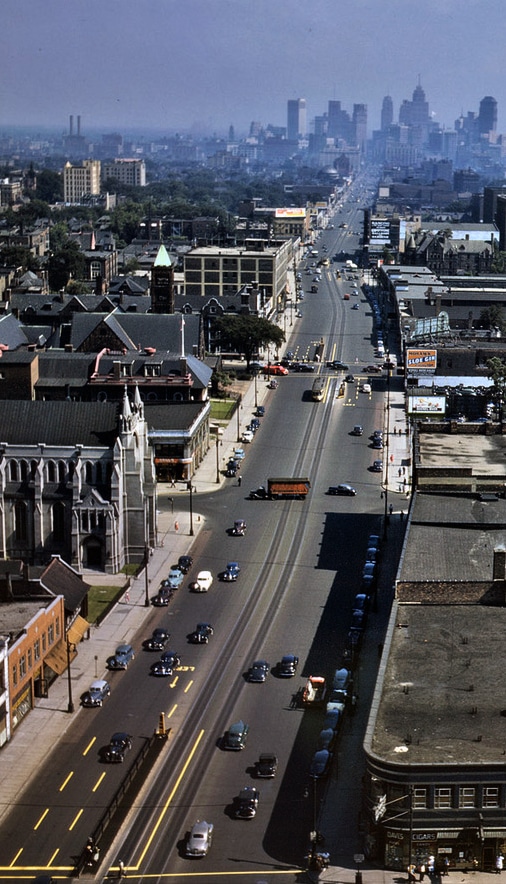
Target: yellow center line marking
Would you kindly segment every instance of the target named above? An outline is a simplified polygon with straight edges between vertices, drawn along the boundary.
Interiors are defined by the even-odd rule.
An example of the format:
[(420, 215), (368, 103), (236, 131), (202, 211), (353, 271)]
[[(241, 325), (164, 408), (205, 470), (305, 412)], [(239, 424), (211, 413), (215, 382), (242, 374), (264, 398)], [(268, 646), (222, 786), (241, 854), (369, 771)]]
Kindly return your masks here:
[(169, 719), (175, 712), (178, 704), (174, 704), (174, 705), (168, 714)]
[(185, 774), (191, 762), (204, 735), (204, 730), (201, 730), (180, 773), (172, 790), (168, 797), (166, 802), (156, 822), (136, 865), (132, 870), (137, 870), (140, 866), (174, 798), (179, 788)]
[(71, 771), (60, 787), (59, 791), (62, 792), (72, 777), (74, 773), (75, 772)]
[(83, 752), (83, 757), (86, 756), (95, 742), (96, 741), (96, 737), (93, 737), (92, 739)]
[(46, 809), (41, 816), (35, 825), (33, 830), (37, 832), (37, 830), (45, 818), (49, 811), (49, 808), (46, 808)]
[(21, 848), (15, 856), (12, 862), (10, 867), (14, 866), (14, 865), (23, 851), (23, 848)]
[(47, 865), (48, 865), (48, 867), (52, 866), (53, 863), (60, 849), (58, 848), (57, 848), (52, 855)]
[(190, 681), (187, 686), (184, 690), (184, 693), (187, 693), (189, 689), (190, 689), (193, 684), (193, 680), (190, 680)]
[(107, 773), (103, 772), (96, 783), (92, 790), (92, 792), (95, 792), (97, 790), (105, 776), (107, 775), (105, 774)]
[(80, 809), (76, 816), (74, 818), (70, 826), (69, 827), (69, 831), (72, 831), (83, 813), (83, 809)]

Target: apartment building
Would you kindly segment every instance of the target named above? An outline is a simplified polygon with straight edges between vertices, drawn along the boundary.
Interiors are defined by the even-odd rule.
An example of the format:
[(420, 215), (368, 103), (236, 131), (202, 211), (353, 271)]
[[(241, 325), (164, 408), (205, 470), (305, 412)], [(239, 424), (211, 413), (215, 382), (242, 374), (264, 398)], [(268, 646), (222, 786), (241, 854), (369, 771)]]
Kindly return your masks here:
[(106, 162), (102, 164), (102, 180), (114, 179), (123, 185), (144, 187), (146, 184), (146, 168), (144, 160), (130, 159), (117, 159), (112, 162)]
[(100, 193), (101, 161), (88, 159), (83, 161), (82, 165), (73, 165), (69, 162), (66, 163), (63, 170), (64, 190), (64, 202), (70, 204), (78, 204), (90, 196), (98, 196)]

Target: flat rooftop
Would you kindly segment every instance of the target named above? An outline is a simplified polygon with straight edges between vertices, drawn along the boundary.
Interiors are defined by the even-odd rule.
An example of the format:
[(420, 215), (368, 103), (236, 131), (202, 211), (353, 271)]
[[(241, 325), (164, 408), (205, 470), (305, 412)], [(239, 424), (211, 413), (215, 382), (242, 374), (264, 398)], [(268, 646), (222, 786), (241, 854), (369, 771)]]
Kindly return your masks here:
[(391, 640), (387, 661), (377, 683), (366, 739), (366, 749), (384, 761), (401, 765), (430, 764), (459, 765), (480, 763), (506, 765), (506, 681), (504, 674), (506, 663), (506, 608), (471, 605), (424, 606), (394, 603), (390, 628)]
[(473, 475), (480, 476), (492, 475), (503, 478), (506, 484), (506, 436), (498, 434), (493, 435), (462, 433), (428, 433), (420, 432), (418, 436), (419, 448), (419, 463), (421, 467), (431, 466), (440, 468), (453, 467), (472, 468)]

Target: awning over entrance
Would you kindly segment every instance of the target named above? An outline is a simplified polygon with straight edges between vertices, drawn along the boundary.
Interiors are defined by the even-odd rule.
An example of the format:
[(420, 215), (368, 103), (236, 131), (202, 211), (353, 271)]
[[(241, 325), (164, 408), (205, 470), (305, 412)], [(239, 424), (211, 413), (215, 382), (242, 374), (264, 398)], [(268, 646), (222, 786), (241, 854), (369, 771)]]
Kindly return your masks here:
[(77, 644), (80, 642), (90, 626), (87, 620), (79, 615), (74, 620), (67, 633), (68, 641), (73, 644)]
[(44, 664), (46, 665), (58, 675), (60, 675), (67, 669), (67, 649), (65, 641), (62, 641), (57, 645), (48, 653), (44, 659)]

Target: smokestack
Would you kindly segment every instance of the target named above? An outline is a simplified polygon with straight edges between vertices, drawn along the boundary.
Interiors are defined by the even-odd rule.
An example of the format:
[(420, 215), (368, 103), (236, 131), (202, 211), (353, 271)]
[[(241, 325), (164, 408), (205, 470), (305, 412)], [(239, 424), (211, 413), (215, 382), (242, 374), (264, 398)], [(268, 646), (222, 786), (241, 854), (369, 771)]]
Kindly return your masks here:
[(77, 136), (80, 137), (81, 133), (81, 117), (79, 114), (77, 117)]
[(69, 133), (72, 138), (73, 134), (73, 115), (70, 115), (69, 121), (70, 123), (69, 129)]

